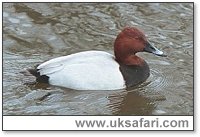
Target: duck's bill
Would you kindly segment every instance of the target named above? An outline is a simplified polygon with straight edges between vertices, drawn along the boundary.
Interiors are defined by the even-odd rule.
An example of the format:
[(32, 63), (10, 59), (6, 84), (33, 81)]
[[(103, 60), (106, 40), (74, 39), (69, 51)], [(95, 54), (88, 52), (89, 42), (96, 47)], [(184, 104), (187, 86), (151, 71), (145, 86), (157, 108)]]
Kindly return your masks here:
[(148, 42), (146, 45), (146, 47), (144, 49), (145, 53), (146, 52), (152, 53), (159, 56), (165, 57), (168, 55), (166, 55), (161, 51), (155, 47), (153, 46)]

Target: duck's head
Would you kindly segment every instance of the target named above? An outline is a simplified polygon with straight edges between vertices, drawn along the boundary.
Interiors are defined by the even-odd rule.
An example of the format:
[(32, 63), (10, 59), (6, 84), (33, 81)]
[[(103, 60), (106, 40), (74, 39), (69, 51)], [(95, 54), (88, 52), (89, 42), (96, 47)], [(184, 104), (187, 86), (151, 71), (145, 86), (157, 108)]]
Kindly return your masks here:
[(119, 62), (123, 62), (124, 59), (126, 59), (131, 56), (138, 52), (147, 52), (152, 53), (159, 56), (166, 56), (163, 52), (159, 50), (155, 47), (150, 44), (143, 32), (138, 29), (135, 27), (126, 27), (120, 32), (115, 41), (114, 46), (114, 50), (116, 58)]

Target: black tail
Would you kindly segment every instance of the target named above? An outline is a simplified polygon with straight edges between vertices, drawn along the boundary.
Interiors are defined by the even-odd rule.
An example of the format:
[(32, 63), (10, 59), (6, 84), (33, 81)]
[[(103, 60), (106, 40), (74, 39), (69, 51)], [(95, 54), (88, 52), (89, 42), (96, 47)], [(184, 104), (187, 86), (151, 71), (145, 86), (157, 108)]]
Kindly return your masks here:
[(27, 69), (32, 75), (36, 77), (36, 81), (40, 83), (50, 83), (48, 82), (49, 78), (49, 77), (45, 75), (40, 75), (40, 72), (39, 74), (38, 69)]

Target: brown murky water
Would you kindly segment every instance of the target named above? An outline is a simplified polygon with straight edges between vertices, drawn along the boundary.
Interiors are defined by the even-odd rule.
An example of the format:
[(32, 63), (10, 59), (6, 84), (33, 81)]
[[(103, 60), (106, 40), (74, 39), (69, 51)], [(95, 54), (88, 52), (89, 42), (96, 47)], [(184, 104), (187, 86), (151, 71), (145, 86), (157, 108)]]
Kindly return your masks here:
[[(193, 115), (193, 3), (38, 3), (4, 3), (3, 6), (3, 114), (6, 115)], [(53, 58), (81, 51), (92, 50), (102, 50), (113, 54), (113, 42), (119, 31), (126, 26), (136, 26), (144, 30), (150, 40), (155, 46), (167, 53), (168, 57), (164, 58), (159, 57), (146, 53), (139, 53), (138, 55), (145, 59), (148, 63), (151, 69), (151, 74), (147, 81), (131, 90), (107, 91), (79, 91), (44, 85), (34, 85), (26, 84), (34, 81), (34, 77), (21, 74), (21, 71)]]

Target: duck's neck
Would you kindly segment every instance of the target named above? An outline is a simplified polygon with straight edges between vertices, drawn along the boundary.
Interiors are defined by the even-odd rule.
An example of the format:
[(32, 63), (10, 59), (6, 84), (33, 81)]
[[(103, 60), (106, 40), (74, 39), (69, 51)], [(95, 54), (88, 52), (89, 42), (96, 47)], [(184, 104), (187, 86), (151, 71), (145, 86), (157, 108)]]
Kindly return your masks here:
[(130, 65), (143, 66), (145, 62), (143, 59), (135, 55), (120, 56), (119, 57), (116, 53), (115, 55), (116, 57), (116, 61), (121, 64)]

